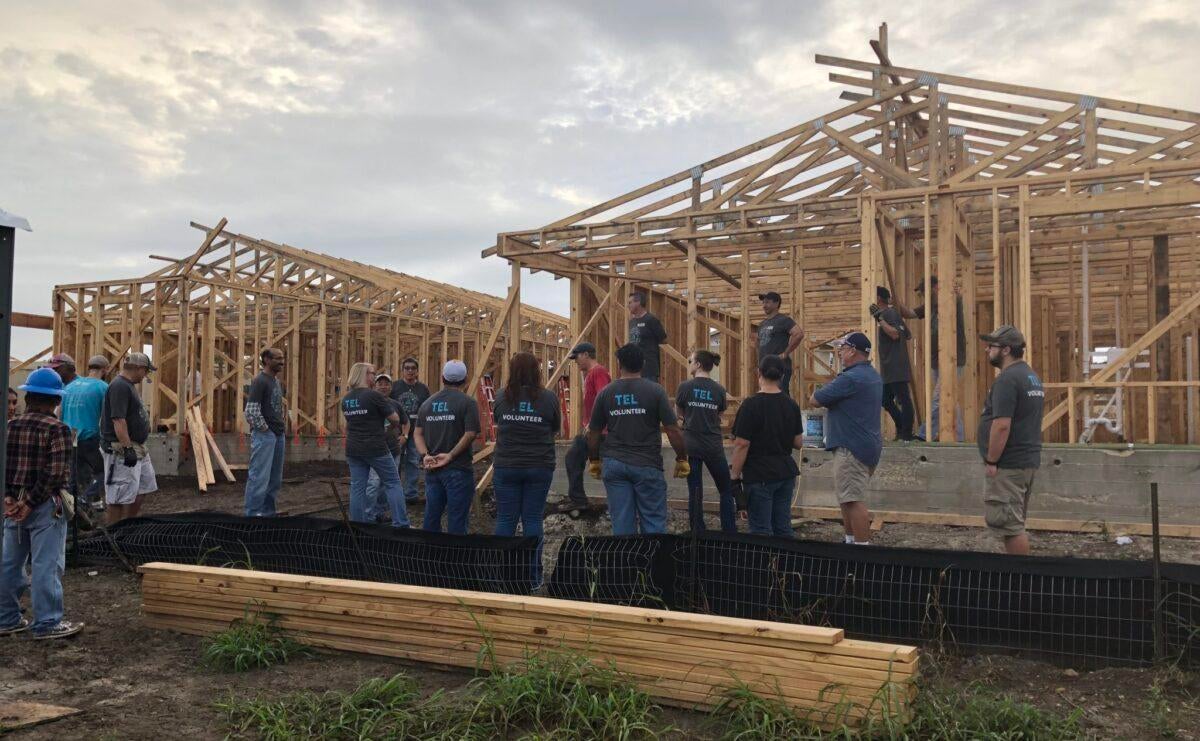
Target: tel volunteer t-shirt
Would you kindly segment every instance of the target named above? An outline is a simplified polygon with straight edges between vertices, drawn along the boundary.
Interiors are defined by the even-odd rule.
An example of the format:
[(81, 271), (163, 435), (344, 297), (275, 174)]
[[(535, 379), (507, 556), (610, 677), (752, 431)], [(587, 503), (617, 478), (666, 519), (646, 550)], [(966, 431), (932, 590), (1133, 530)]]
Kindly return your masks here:
[(641, 375), (646, 379), (653, 379), (657, 380), (660, 376), (661, 359), (660, 344), (666, 340), (667, 336), (665, 329), (658, 318), (647, 312), (643, 316), (636, 318), (630, 318), (628, 326), (630, 343), (638, 345), (644, 354), (644, 364)]
[[(421, 428), (428, 454), (435, 455), (450, 452), (466, 432), (480, 432), (480, 420), (476, 401), (457, 389), (445, 388), (432, 396), (421, 405), (416, 418), (415, 427)], [(459, 455), (446, 466), (472, 471), (472, 451), (470, 446)]]
[(791, 362), (790, 356), (785, 356), (791, 330), (797, 325), (791, 317), (777, 312), (775, 315), (762, 321), (758, 328), (758, 358), (760, 359), (768, 355), (777, 355), (784, 358), (790, 368)]
[(554, 438), (561, 425), (561, 412), (557, 396), (549, 389), (541, 389), (534, 401), (523, 398), (511, 402), (503, 389), (496, 397), (493, 414), (497, 429), (494, 465), (498, 467), (554, 469), (556, 463)]
[(889, 307), (880, 313), (880, 319), (900, 331), (899, 339), (893, 339), (885, 333), (882, 327), (877, 328), (877, 345), (879, 354), (880, 372), (884, 384), (911, 381), (911, 365), (905, 341), (911, 339), (911, 333), (898, 311), (893, 307)]
[(267, 424), (270, 431), (278, 435), (285, 435), (285, 422), (282, 391), (277, 378), (261, 371), (252, 381), (247, 398), (247, 405), (257, 404), (261, 414)]
[(113, 419), (125, 419), (130, 439), (133, 443), (144, 444), (148, 438), (149, 428), (149, 417), (135, 386), (122, 375), (117, 375), (110, 384), (106, 392), (102, 406), (100, 427), (102, 439), (109, 443), (117, 442), (113, 424)]
[(997, 464), (999, 468), (1014, 469), (1039, 468), (1041, 458), (1041, 429), (1044, 410), (1044, 391), (1041, 380), (1025, 361), (1018, 361), (1002, 371), (996, 378), (987, 395), (978, 428), (978, 446), (982, 457), (986, 460), (992, 422), (995, 418), (1011, 418), (1011, 428), (1008, 440)]
[(723, 451), (721, 424), (721, 414), (727, 407), (726, 391), (719, 383), (710, 378), (693, 378), (679, 385), (676, 395), (676, 406), (683, 411), (685, 445), (690, 455), (699, 455)]
[(802, 415), (798, 404), (785, 393), (765, 393), (759, 392), (743, 401), (737, 412), (733, 427), (733, 435), (750, 442), (742, 472), (742, 479), (745, 484), (775, 482), (800, 475), (799, 469), (792, 455), (795, 437), (803, 433)]
[(80, 441), (98, 437), (104, 398), (109, 384), (100, 379), (89, 377), (78, 377), (64, 388), (61, 417), (63, 422), (77, 432)]
[(612, 382), (601, 391), (596, 400), (589, 426), (590, 430), (599, 431), (607, 429), (607, 436), (602, 449), (604, 456), (623, 462), (630, 466), (662, 468), (661, 425), (676, 425), (677, 419), (666, 393), (658, 383), (642, 378), (624, 378)]
[(372, 388), (356, 388), (347, 393), (343, 398), (341, 404), (342, 412), (346, 422), (346, 455), (358, 458), (376, 458), (390, 454), (385, 428), (386, 418), (394, 412), (394, 406), (388, 398)]

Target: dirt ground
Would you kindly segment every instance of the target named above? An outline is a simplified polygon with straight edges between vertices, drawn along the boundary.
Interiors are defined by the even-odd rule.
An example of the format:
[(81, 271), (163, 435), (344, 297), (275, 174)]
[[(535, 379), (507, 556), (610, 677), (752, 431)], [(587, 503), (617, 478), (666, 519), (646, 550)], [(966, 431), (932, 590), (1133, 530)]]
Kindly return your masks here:
[[(212, 702), (227, 696), (274, 696), (294, 690), (347, 689), (370, 677), (405, 672), (417, 678), (427, 690), (462, 688), (471, 678), (470, 672), (435, 669), (388, 658), (330, 652), (267, 670), (238, 675), (218, 674), (199, 665), (203, 639), (148, 629), (140, 618), (140, 595), (136, 577), (111, 567), (68, 567), (65, 586), (68, 619), (85, 621), (86, 631), (72, 640), (36, 642), (21, 638), (0, 639), (0, 702), (23, 700), (66, 705), (85, 710), (80, 715), (10, 734), (18, 739), (137, 739), (159, 737), (166, 730), (179, 739), (221, 739), (228, 729)], [(1145, 739), (1171, 732), (1180, 739), (1200, 739), (1200, 677), (1159, 669), (1108, 669), (1077, 673), (1040, 662), (995, 655), (958, 657), (927, 655), (922, 673), (936, 684), (959, 688), (973, 683), (1063, 714), (1081, 708), (1088, 734), (1096, 738)], [(329, 482), (336, 482), (344, 497), (348, 487), (342, 465), (330, 464), (288, 469), (280, 505), (290, 513), (338, 517)], [(163, 479), (161, 492), (147, 500), (147, 513), (209, 510), (236, 512), (241, 508), (241, 484), (217, 484), (206, 494), (196, 493), (193, 479)], [(996, 544), (983, 530), (887, 524), (875, 539), (882, 545), (997, 550)], [(1034, 543), (1036, 554), (1121, 558), (1148, 558), (1149, 538), (1135, 538), (1132, 545), (1122, 547), (1099, 535), (1036, 533)], [(610, 525), (606, 519), (572, 521), (561, 515), (547, 518), (547, 530), (555, 537), (571, 532), (604, 533)], [(1166, 538), (1164, 559), (1200, 563), (1200, 543)], [(797, 537), (830, 540), (841, 536), (834, 522), (808, 522), (798, 528)], [(700, 714), (670, 711), (669, 719), (695, 738), (704, 719)], [(493, 519), (486, 506), (472, 516), (472, 529), (490, 533)], [(686, 520), (680, 512), (672, 515), (672, 529), (686, 529)]]

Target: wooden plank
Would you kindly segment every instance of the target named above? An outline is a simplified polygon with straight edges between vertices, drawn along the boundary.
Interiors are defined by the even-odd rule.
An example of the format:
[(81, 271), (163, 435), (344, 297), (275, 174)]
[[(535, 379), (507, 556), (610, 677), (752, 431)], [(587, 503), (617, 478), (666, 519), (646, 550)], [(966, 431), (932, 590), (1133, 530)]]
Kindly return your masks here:
[(0, 709), (0, 732), (7, 732), (30, 727), (79, 714), (84, 711), (76, 708), (28, 701), (12, 700), (4, 703)]
[(236, 479), (224, 456), (217, 445), (212, 433), (207, 427), (202, 425), (207, 442), (210, 447), (212, 454), (227, 481), (233, 483)]

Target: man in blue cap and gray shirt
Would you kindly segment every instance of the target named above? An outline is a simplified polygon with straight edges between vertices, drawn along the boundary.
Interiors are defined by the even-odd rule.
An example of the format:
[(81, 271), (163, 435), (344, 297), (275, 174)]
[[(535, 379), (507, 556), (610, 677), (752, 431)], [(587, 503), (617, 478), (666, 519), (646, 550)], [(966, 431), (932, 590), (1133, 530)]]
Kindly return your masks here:
[(843, 369), (833, 381), (816, 390), (809, 400), (809, 406), (827, 407), (826, 430), (826, 449), (834, 452), (834, 484), (843, 519), (846, 544), (870, 544), (870, 513), (865, 501), (867, 485), (880, 459), (882, 448), (881, 417), (882, 379), (868, 359), (872, 343), (863, 332), (854, 332), (833, 342)]
[(468, 369), (461, 360), (448, 360), (442, 370), (443, 388), (420, 405), (414, 425), (413, 437), (423, 467), (426, 471), (426, 506), (423, 525), (424, 530), (441, 532), (443, 512), (447, 517), (447, 532), (454, 534), (467, 534), (470, 507), (474, 496), (474, 481), (472, 444), (480, 429), (478, 405), (474, 399), (464, 393)]

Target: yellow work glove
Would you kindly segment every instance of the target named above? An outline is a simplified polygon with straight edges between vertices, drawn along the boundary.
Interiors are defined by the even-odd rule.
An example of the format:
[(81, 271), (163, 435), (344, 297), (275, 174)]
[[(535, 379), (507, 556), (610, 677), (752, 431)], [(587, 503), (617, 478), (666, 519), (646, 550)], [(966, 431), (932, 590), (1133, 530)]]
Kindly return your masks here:
[(690, 465), (687, 459), (681, 459), (676, 461), (674, 472), (674, 478), (686, 478), (690, 472)]
[(600, 459), (589, 460), (588, 469), (591, 476), (596, 479), (601, 479), (601, 463)]

